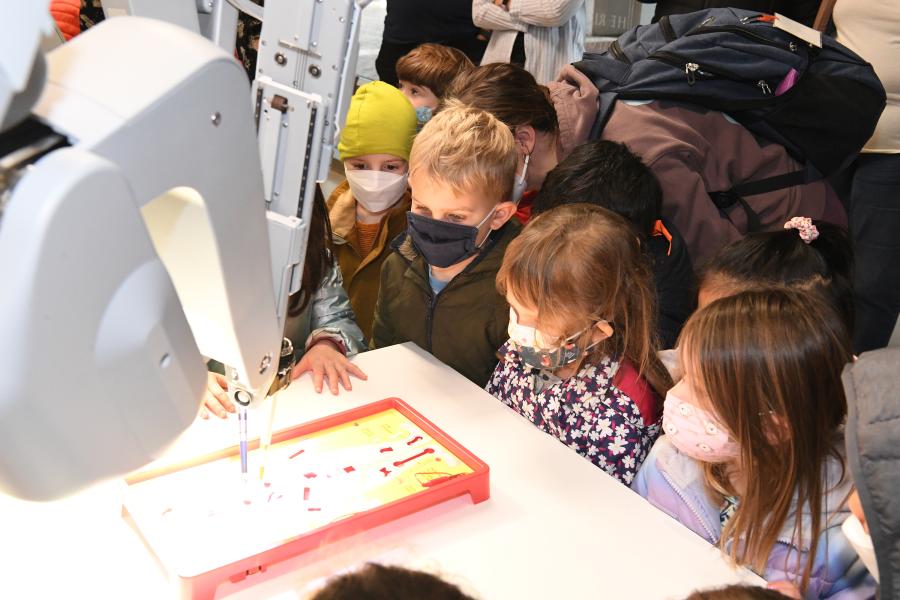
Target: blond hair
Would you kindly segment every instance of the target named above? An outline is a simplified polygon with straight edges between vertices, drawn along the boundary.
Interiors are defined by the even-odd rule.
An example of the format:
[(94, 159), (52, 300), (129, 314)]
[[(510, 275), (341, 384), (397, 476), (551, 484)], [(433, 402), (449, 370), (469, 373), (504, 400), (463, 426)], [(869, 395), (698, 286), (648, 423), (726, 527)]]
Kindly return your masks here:
[(488, 112), (451, 101), (425, 125), (414, 141), (409, 160), (409, 173), (411, 178), (421, 174), (450, 186), (454, 193), (481, 194), (496, 202), (510, 199), (517, 163), (517, 158), (513, 136), (511, 130)]
[(657, 356), (655, 291), (648, 263), (642, 255), (639, 241), (627, 221), (611, 211), (590, 204), (576, 203), (557, 207), (536, 217), (509, 245), (497, 277), (497, 288), (504, 296), (508, 291), (523, 305), (536, 309), (539, 323), (552, 323), (570, 328), (567, 336), (601, 321), (608, 321), (613, 329), (613, 335), (597, 345), (587, 360), (591, 363), (608, 356), (614, 360), (628, 360), (659, 396), (664, 396), (672, 384), (669, 374)]
[(467, 73), (474, 69), (474, 65), (466, 55), (458, 49), (432, 43), (425, 43), (417, 47), (399, 59), (396, 64), (396, 71), (398, 79), (417, 85), (428, 87), (435, 96), (442, 99), (448, 87), (458, 75)]

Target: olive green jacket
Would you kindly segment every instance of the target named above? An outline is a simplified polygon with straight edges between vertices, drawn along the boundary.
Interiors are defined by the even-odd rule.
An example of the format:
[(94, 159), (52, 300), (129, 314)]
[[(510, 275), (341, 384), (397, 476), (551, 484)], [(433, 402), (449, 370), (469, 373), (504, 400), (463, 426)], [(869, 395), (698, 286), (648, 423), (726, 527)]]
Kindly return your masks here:
[(428, 266), (406, 233), (400, 235), (392, 244), (393, 252), (383, 264), (370, 348), (376, 348), (412, 341), (481, 387), (485, 386), (498, 361), (496, 352), (507, 340), (509, 305), (496, 289), (496, 277), (507, 246), (522, 228), (517, 222), (511, 221), (493, 233), (479, 255), (438, 294), (434, 293), (429, 282)]

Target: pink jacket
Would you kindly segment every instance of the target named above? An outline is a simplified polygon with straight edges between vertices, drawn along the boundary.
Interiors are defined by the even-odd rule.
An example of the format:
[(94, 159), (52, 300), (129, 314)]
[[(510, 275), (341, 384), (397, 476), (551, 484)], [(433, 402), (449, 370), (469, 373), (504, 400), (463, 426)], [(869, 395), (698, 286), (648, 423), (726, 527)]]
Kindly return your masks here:
[[(740, 238), (747, 233), (746, 215), (740, 207), (733, 207), (723, 219), (707, 192), (726, 191), (739, 184), (795, 171), (802, 167), (780, 145), (762, 142), (747, 130), (722, 113), (668, 102), (630, 103), (619, 100), (601, 134), (601, 138), (626, 144), (657, 176), (663, 191), (662, 216), (673, 221), (685, 240), (695, 265), (700, 266), (725, 244)], [(836, 195), (826, 182), (822, 181), (744, 198), (759, 217), (764, 229), (779, 229), (793, 216), (805, 216), (847, 226), (846, 215)], [(561, 74), (562, 81), (550, 83), (551, 94), (560, 122), (560, 152), (564, 157), (571, 149), (587, 140), (598, 112), (598, 91), (589, 78), (570, 65)]]

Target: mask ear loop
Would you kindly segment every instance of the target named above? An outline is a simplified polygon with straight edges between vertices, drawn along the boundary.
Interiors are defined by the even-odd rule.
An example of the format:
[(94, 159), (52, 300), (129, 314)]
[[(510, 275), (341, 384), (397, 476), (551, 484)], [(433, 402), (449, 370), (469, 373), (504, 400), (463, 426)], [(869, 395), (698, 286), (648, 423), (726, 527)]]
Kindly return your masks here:
[[(585, 346), (584, 350), (580, 353), (578, 358), (574, 363), (576, 366), (574, 373), (578, 373), (589, 355), (592, 354), (592, 349), (599, 345), (609, 337), (603, 340), (600, 340), (595, 343)], [(597, 324), (602, 323), (611, 324), (606, 319), (601, 319), (586, 329), (584, 335), (588, 336), (593, 335), (593, 331)]]

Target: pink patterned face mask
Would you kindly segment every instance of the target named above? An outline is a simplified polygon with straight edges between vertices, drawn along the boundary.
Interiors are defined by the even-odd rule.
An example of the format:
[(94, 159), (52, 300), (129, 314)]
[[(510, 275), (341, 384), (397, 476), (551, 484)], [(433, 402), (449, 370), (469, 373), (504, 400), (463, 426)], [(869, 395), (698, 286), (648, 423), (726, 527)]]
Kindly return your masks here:
[(699, 461), (709, 463), (721, 463), (728, 462), (740, 455), (740, 447), (710, 413), (680, 399), (669, 391), (664, 402), (663, 423), (663, 430), (675, 447), (683, 453)]

